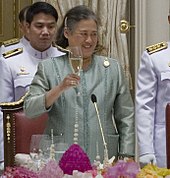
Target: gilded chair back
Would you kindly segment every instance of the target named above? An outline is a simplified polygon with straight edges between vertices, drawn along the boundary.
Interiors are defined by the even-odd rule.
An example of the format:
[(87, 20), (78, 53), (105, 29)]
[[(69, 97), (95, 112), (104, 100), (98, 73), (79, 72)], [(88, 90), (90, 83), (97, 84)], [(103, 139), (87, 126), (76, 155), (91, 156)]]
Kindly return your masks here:
[(15, 155), (18, 153), (29, 153), (31, 136), (34, 134), (43, 134), (44, 130), (45, 130), (46, 124), (48, 117), (47, 113), (44, 114), (36, 118), (32, 119), (28, 119), (25, 115), (23, 111), (23, 109), (24, 95), (19, 101), (15, 102), (4, 103), (0, 103), (0, 106), (2, 110), (3, 114), (3, 118), (4, 138), (4, 167), (10, 166), (14, 166), (15, 164)]

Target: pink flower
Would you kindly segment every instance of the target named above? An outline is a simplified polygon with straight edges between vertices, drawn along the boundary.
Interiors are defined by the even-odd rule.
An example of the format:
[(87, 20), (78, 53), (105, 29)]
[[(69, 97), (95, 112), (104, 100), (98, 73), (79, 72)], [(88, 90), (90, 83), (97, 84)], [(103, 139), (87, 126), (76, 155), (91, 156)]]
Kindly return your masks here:
[(56, 161), (52, 160), (50, 160), (43, 168), (39, 173), (38, 176), (40, 178), (55, 178), (53, 177), (58, 178), (62, 178), (64, 174), (63, 173), (63, 172)]
[(73, 170), (77, 170), (81, 172), (85, 172), (85, 171), (93, 169), (90, 163), (90, 161), (87, 155), (83, 150), (78, 144), (74, 144), (69, 147), (69, 148), (63, 155), (60, 161), (59, 160), (59, 164), (61, 168), (64, 172), (66, 174), (72, 175)]
[(38, 178), (38, 175), (34, 172), (29, 170), (29, 169), (22, 167), (7, 167), (4, 173), (4, 176), (7, 176), (7, 178)]
[(132, 178), (136, 178), (136, 176), (140, 169), (138, 164), (135, 162), (126, 162), (122, 160), (120, 160), (112, 167), (108, 167), (105, 174), (106, 178), (116, 178), (120, 176), (123, 176), (129, 178), (129, 177)]

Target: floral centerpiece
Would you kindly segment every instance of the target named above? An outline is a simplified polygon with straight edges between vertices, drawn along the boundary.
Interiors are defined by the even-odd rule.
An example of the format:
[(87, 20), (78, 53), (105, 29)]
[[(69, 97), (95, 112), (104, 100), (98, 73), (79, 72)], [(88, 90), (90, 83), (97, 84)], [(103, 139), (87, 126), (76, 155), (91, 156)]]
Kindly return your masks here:
[(59, 167), (59, 165), (56, 161), (52, 160), (51, 159), (40, 171), (36, 172), (32, 171), (28, 168), (22, 167), (18, 167), (10, 168), (12, 167), (7, 167), (4, 173), (5, 176), (7, 176), (7, 178), (118, 178), (119, 176), (123, 177), (127, 178), (125, 177), (135, 178), (137, 174), (139, 171), (138, 165), (134, 162), (131, 162), (119, 161), (113, 166), (111, 166), (100, 171), (94, 168), (90, 169), (92, 170), (87, 170), (83, 172), (77, 170), (73, 170), (71, 169), (75, 166), (71, 167), (69, 167), (68, 171), (72, 170), (72, 172), (71, 176), (70, 174), (64, 174), (63, 170)]
[[(170, 169), (160, 168), (154, 165), (150, 164), (141, 169), (140, 168), (137, 162), (130, 159), (114, 161), (114, 159), (110, 159), (106, 165), (100, 164), (96, 165), (96, 164), (91, 165), (89, 159), (87, 155), (78, 144), (72, 144), (68, 149), (63, 155), (58, 163), (53, 156), (46, 163), (41, 165), (38, 170), (35, 170), (33, 165), (29, 161), (25, 161), (18, 166), (14, 167), (7, 167), (3, 175), (7, 178), (120, 178), (118, 177), (125, 178), (166, 178), (170, 177)], [(52, 149), (52, 155), (55, 154)], [(28, 162), (29, 164), (24, 164)]]
[(85, 172), (89, 170), (92, 170), (92, 165), (91, 167), (90, 161), (87, 155), (78, 144), (72, 144), (69, 149), (65, 152), (59, 162), (59, 165), (66, 175), (67, 174), (72, 175), (73, 171), (76, 170), (83, 172)]

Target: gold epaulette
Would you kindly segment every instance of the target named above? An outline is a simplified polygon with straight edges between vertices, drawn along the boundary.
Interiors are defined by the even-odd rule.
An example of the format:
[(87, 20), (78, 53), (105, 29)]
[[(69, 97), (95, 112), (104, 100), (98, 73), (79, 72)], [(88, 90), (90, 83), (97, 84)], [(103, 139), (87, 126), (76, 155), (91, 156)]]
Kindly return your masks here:
[(3, 45), (6, 47), (11, 45), (16, 44), (20, 42), (20, 39), (16, 38), (12, 38), (14, 39), (10, 39), (2, 42), (2, 46)]
[(64, 52), (70, 52), (70, 50), (66, 48), (64, 48), (54, 43), (53, 42), (53, 47), (55, 47), (61, 51)]
[(8, 58), (21, 53), (23, 52), (23, 48), (16, 48), (18, 49), (11, 50), (6, 52), (2, 54), (4, 58)]
[(147, 47), (146, 50), (148, 53), (149, 54), (151, 54), (156, 52), (167, 48), (168, 47), (168, 43), (166, 42), (162, 42), (155, 44)]

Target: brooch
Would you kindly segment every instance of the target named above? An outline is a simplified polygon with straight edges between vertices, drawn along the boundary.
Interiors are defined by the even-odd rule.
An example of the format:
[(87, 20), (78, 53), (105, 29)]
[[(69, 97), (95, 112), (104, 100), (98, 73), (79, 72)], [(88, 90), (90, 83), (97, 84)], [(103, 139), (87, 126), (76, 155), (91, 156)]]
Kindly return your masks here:
[(105, 68), (109, 67), (110, 65), (110, 63), (107, 57), (106, 59), (105, 57), (104, 62), (103, 64)]

